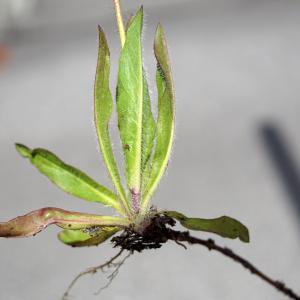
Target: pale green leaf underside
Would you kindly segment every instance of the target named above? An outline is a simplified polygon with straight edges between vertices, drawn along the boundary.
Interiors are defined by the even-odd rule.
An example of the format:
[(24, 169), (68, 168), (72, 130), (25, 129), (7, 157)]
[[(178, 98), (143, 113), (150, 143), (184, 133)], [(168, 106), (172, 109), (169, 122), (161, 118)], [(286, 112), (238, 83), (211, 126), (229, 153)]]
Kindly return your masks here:
[(95, 124), (99, 143), (106, 166), (114, 184), (118, 194), (126, 211), (130, 210), (127, 198), (124, 190), (121, 181), (117, 165), (114, 156), (109, 133), (109, 124), (113, 108), (113, 101), (109, 86), (110, 60), (110, 54), (106, 39), (103, 31), (99, 26), (99, 46), (98, 59), (95, 82), (94, 95)]
[(119, 62), (119, 67), (117, 91), (117, 101), (118, 123), (123, 149), (125, 160), (125, 172), (128, 188), (138, 193), (140, 189), (141, 181), (142, 140), (143, 112), (143, 74), (142, 57), (141, 36), (143, 13), (141, 9), (132, 20), (127, 31), (126, 41), (122, 50)]
[(56, 185), (64, 191), (72, 195), (88, 201), (99, 202), (105, 205), (111, 206), (119, 212), (124, 213), (123, 209), (117, 199), (116, 195), (108, 189), (100, 185), (84, 173), (81, 171), (71, 166), (66, 164), (55, 155), (49, 151), (44, 149), (36, 149), (32, 150), (21, 144), (16, 144), (16, 148), (23, 157), (29, 158), (31, 162), (39, 171), (45, 175)]
[(104, 242), (111, 237), (116, 233), (121, 230), (119, 227), (103, 227), (98, 229), (94, 227), (90, 228), (88, 228), (81, 230), (65, 230), (61, 231), (58, 235), (59, 240), (65, 244), (74, 247), (96, 246)]
[(156, 131), (156, 143), (151, 166), (151, 170), (149, 180), (143, 193), (142, 206), (142, 210), (146, 211), (149, 205), (149, 201), (161, 178), (167, 166), (170, 156), (174, 132), (174, 113), (175, 115), (174, 100), (175, 96), (168, 53), (164, 33), (161, 25), (158, 25), (155, 39), (154, 50), (157, 61), (157, 72), (156, 76), (158, 95), (158, 117)]
[(249, 233), (247, 227), (237, 220), (226, 216), (221, 217), (213, 219), (189, 218), (182, 214), (178, 212), (174, 211), (164, 211), (163, 213), (168, 216), (177, 220), (181, 223), (181, 225), (188, 229), (193, 230), (203, 231), (210, 232), (217, 234), (223, 237), (233, 239), (238, 238), (244, 242), (249, 242)]
[(35, 235), (50, 225), (55, 224), (60, 227), (66, 229), (71, 229), (75, 230), (80, 229), (84, 229), (93, 226), (108, 227), (119, 227), (123, 228), (129, 226), (128, 220), (117, 217), (96, 215), (64, 210), (59, 208), (49, 207), (37, 210), (22, 216), (17, 217), (7, 222), (0, 223), (0, 237), (26, 237)]

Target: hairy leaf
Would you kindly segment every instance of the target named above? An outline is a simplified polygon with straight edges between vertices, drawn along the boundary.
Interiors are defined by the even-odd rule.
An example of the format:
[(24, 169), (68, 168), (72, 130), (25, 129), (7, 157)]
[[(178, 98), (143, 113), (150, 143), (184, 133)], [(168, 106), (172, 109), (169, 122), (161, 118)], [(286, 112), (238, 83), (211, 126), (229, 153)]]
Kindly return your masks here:
[(99, 143), (106, 166), (114, 184), (119, 196), (126, 211), (129, 212), (130, 210), (129, 204), (123, 187), (116, 162), (114, 156), (109, 133), (109, 124), (113, 108), (113, 104), (112, 97), (109, 86), (110, 60), (110, 54), (105, 35), (102, 29), (99, 26), (99, 46), (98, 59), (95, 82), (94, 95), (94, 100), (95, 122)]
[(171, 151), (174, 132), (174, 113), (175, 115), (174, 100), (175, 96), (174, 91), (170, 65), (165, 36), (161, 25), (159, 24), (157, 28), (154, 46), (154, 50), (157, 61), (157, 71), (156, 76), (158, 95), (158, 116), (156, 132), (156, 144), (153, 157), (149, 181), (143, 193), (142, 206), (142, 211), (145, 212), (149, 205), (149, 201), (161, 178), (167, 166)]
[(143, 110), (143, 96), (144, 98), (142, 57), (141, 36), (143, 15), (142, 8), (132, 20), (127, 31), (125, 44), (122, 50), (119, 62), (119, 67), (117, 91), (117, 101), (118, 123), (125, 159), (125, 172), (128, 187), (133, 194), (137, 194), (140, 192), (141, 178), (142, 142)]
[(191, 230), (196, 230), (210, 232), (220, 235), (220, 236), (233, 239), (238, 238), (244, 242), (249, 242), (249, 233), (247, 227), (237, 220), (226, 216), (218, 217), (220, 218), (211, 219), (189, 218), (182, 214), (178, 212), (174, 211), (164, 211), (163, 213), (168, 216), (177, 220), (181, 223), (181, 225)]
[(16, 148), (23, 157), (29, 158), (31, 162), (38, 170), (49, 178), (53, 183), (66, 192), (70, 194), (89, 201), (99, 202), (105, 205), (111, 206), (121, 213), (124, 213), (123, 209), (117, 200), (117, 196), (108, 189), (100, 185), (84, 173), (81, 171), (71, 166), (66, 164), (55, 155), (49, 151), (44, 149), (36, 149), (32, 150), (25, 146), (20, 144), (16, 144)]
[(156, 124), (151, 110), (151, 102), (149, 92), (148, 85), (145, 73), (143, 70), (143, 112), (142, 135), (142, 156), (141, 160), (142, 164), (142, 186), (145, 186), (149, 179), (149, 175), (150, 169), (151, 163), (150, 165), (151, 160), (150, 160), (153, 148), (155, 133)]
[(55, 224), (60, 227), (67, 229), (80, 229), (95, 226), (112, 226), (125, 227), (129, 224), (127, 220), (118, 217), (104, 216), (68, 211), (62, 209), (49, 207), (47, 208), (39, 209), (23, 216), (20, 216), (9, 221), (8, 222), (0, 223), (0, 237), (26, 237), (35, 235), (51, 224)]
[(65, 244), (75, 247), (96, 246), (104, 242), (112, 236), (117, 232), (120, 231), (120, 227), (97, 227), (89, 227), (85, 229), (81, 230), (64, 230), (58, 234), (59, 240)]

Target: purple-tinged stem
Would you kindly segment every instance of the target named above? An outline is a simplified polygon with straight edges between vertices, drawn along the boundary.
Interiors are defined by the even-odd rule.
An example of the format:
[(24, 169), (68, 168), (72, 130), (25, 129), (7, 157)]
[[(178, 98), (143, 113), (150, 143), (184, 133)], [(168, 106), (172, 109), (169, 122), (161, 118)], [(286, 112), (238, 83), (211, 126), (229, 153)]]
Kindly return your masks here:
[(132, 203), (132, 207), (135, 214), (138, 214), (140, 209), (140, 202), (139, 204), (140, 196), (140, 192), (136, 189), (134, 188), (130, 190), (131, 194)]

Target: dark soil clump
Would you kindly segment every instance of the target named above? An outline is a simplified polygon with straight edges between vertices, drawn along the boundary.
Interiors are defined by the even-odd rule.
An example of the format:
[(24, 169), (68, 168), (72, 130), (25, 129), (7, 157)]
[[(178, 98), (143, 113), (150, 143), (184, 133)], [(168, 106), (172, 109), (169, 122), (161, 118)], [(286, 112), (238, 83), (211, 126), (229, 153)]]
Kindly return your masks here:
[(146, 249), (155, 249), (159, 248), (170, 239), (170, 235), (172, 231), (171, 227), (175, 226), (176, 223), (174, 219), (163, 215), (164, 216), (156, 216), (151, 219), (148, 226), (144, 229), (142, 233), (135, 232), (134, 230), (128, 229), (124, 231), (121, 235), (115, 237), (111, 240), (114, 246), (115, 247), (119, 247), (126, 250), (133, 252), (135, 251), (140, 252)]

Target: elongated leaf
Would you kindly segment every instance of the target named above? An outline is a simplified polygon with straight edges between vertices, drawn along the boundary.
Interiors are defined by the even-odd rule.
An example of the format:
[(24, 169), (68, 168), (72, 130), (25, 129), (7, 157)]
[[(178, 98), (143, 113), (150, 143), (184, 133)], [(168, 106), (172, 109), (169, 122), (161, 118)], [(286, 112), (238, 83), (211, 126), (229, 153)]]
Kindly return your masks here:
[(38, 170), (49, 178), (53, 183), (66, 192), (77, 197), (90, 201), (99, 202), (105, 205), (111, 206), (121, 213), (124, 213), (123, 209), (117, 200), (117, 196), (108, 189), (100, 185), (84, 173), (81, 171), (71, 166), (66, 164), (51, 152), (44, 149), (36, 149), (32, 150), (25, 146), (20, 144), (16, 144), (16, 148), (23, 157), (29, 158), (31, 162)]
[(189, 218), (182, 214), (178, 212), (174, 211), (165, 211), (164, 214), (179, 221), (181, 225), (191, 230), (196, 230), (210, 232), (217, 234), (223, 237), (233, 239), (238, 238), (244, 242), (249, 242), (249, 233), (247, 227), (237, 220), (226, 216), (218, 217), (220, 218), (211, 219)]
[(65, 244), (75, 247), (96, 246), (104, 242), (121, 229), (118, 227), (90, 227), (82, 230), (64, 230), (58, 234), (58, 236), (59, 240)]
[(156, 144), (154, 152), (149, 181), (143, 193), (142, 206), (142, 211), (145, 212), (149, 205), (149, 201), (161, 178), (167, 166), (171, 151), (174, 132), (174, 113), (175, 115), (174, 100), (175, 96), (167, 47), (163, 30), (160, 23), (157, 28), (154, 46), (154, 50), (157, 61), (157, 72), (156, 76), (158, 95), (158, 116), (156, 134)]
[(149, 179), (150, 168), (151, 164), (150, 165), (151, 160), (150, 160), (153, 148), (155, 135), (155, 130), (156, 126), (154, 118), (151, 109), (151, 103), (147, 81), (144, 70), (143, 72), (143, 112), (142, 135), (142, 175), (141, 173), (142, 179), (142, 186), (145, 186)]
[(143, 99), (144, 95), (143, 86), (143, 75), (142, 56), (141, 37), (143, 14), (142, 8), (132, 20), (127, 31), (126, 40), (120, 56), (117, 92), (117, 101), (118, 123), (125, 159), (125, 171), (128, 188), (135, 196), (140, 193), (141, 177), (142, 145), (143, 108)]
[(0, 223), (0, 237), (26, 237), (35, 235), (51, 224), (55, 224), (60, 227), (71, 229), (80, 229), (95, 226), (113, 226), (124, 227), (128, 226), (128, 220), (117, 217), (104, 216), (68, 211), (62, 209), (49, 207), (47, 208), (39, 209), (23, 216), (20, 216), (9, 221), (8, 222)]
[(121, 200), (125, 210), (129, 213), (130, 209), (129, 204), (124, 190), (121, 181), (117, 165), (114, 156), (109, 133), (109, 124), (112, 113), (113, 105), (112, 97), (109, 86), (110, 58), (109, 48), (103, 31), (99, 26), (99, 47), (97, 68), (95, 82), (94, 94), (95, 122), (99, 143), (106, 166)]
[[(141, 169), (142, 189), (146, 184), (149, 178), (150, 168), (151, 167), (150, 160), (153, 148), (155, 133), (156, 124), (152, 113), (151, 106), (151, 102), (147, 80), (146, 75), (144, 68), (143, 69), (143, 112), (142, 135), (142, 154)], [(134, 18), (135, 17), (131, 16), (130, 17), (126, 25), (126, 34)]]

